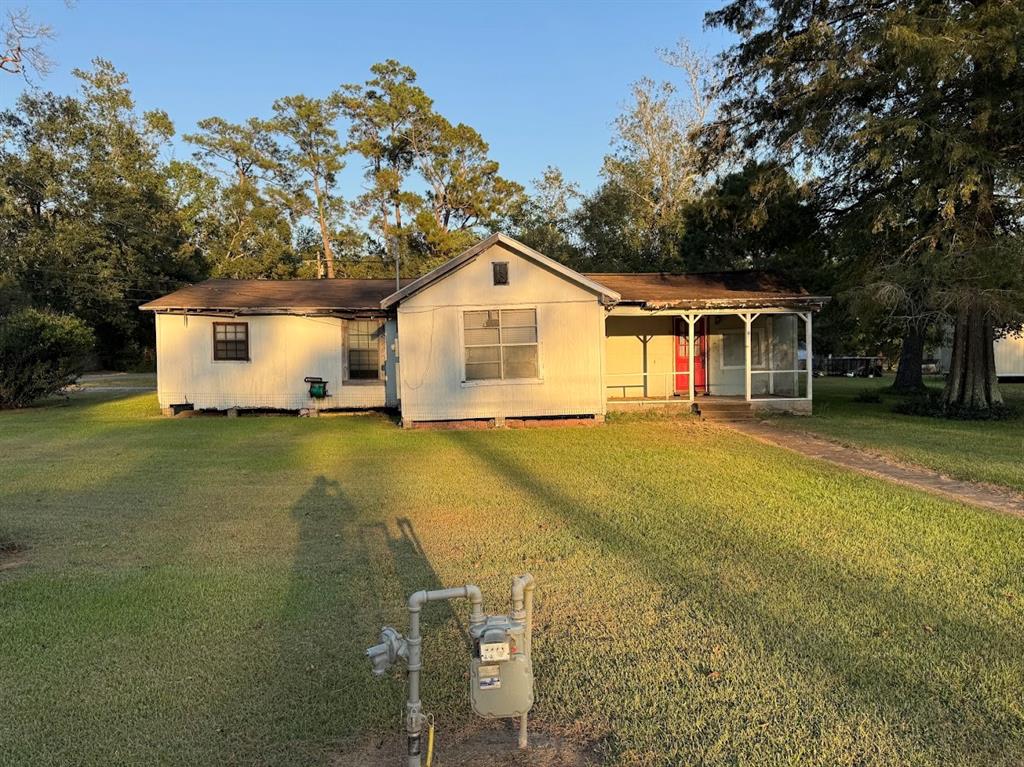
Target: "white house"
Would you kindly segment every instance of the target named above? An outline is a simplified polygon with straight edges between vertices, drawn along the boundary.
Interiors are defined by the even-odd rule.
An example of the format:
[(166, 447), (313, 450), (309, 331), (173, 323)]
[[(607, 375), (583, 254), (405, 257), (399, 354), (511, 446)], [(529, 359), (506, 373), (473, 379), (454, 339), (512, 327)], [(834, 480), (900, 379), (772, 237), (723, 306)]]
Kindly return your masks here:
[(397, 286), (393, 280), (211, 280), (176, 291), (141, 307), (156, 314), (159, 401), (166, 410), (395, 408), (406, 426), (416, 422), (568, 416), (601, 418), (609, 409), (700, 403), (722, 398), (748, 402), (751, 408), (810, 412), (812, 400), (812, 315), (825, 301), (766, 273), (746, 272), (688, 275), (578, 273), (502, 234), (494, 234), (423, 277)]

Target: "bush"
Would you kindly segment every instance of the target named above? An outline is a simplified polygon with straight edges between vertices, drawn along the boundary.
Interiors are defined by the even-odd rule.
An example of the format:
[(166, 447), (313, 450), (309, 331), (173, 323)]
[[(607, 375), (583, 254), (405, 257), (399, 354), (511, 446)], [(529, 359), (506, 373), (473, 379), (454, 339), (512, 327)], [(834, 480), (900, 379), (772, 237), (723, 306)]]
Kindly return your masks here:
[(1017, 412), (1014, 408), (1004, 405), (998, 405), (990, 409), (976, 409), (953, 406), (947, 406), (943, 399), (941, 392), (930, 390), (923, 394), (906, 399), (893, 407), (893, 411), (902, 414), (961, 420), (1007, 420), (1017, 417)]
[(880, 403), (882, 400), (881, 394), (876, 390), (866, 389), (854, 396), (853, 401), (857, 403)]
[(83, 371), (93, 347), (94, 338), (91, 329), (76, 317), (27, 308), (18, 310), (0, 318), (0, 408), (24, 407), (38, 399), (53, 394), (73, 382)]

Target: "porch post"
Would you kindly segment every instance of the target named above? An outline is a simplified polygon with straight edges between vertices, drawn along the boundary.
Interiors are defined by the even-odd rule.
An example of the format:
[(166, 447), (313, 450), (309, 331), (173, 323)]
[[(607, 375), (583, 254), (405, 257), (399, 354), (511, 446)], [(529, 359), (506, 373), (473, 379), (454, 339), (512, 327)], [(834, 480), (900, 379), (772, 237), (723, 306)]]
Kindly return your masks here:
[(811, 401), (813, 397), (812, 387), (813, 389), (813, 358), (812, 335), (812, 311), (807, 311), (805, 315), (806, 348), (807, 360), (807, 375), (806, 398)]
[(752, 359), (751, 346), (751, 335), (752, 315), (748, 314), (740, 314), (745, 324), (745, 399), (750, 402), (752, 393), (751, 378), (751, 363)]
[(695, 395), (694, 376), (694, 342), (695, 338), (694, 325), (697, 320), (695, 315), (687, 315), (688, 329), (688, 393), (690, 403), (693, 403)]

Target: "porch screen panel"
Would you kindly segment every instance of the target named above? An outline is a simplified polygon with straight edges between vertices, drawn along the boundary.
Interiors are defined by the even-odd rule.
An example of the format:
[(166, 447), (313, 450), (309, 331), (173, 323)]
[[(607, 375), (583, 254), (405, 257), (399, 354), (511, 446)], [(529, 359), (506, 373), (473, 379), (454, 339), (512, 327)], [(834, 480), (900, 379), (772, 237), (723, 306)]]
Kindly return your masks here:
[(757, 398), (799, 398), (806, 396), (806, 362), (803, 319), (797, 314), (763, 314), (754, 320), (751, 329), (751, 396)]
[(500, 310), (464, 311), (465, 375), (466, 381), (481, 380), (500, 380), (531, 379), (539, 377), (537, 320), (535, 309), (508, 309)]

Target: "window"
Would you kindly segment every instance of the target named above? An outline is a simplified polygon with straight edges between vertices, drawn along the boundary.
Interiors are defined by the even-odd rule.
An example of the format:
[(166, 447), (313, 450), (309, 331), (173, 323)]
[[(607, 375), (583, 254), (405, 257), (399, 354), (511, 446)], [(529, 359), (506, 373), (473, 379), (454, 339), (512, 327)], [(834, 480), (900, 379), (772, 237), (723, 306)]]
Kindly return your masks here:
[(508, 262), (492, 262), (493, 282), (494, 286), (504, 286), (509, 284), (509, 279)]
[(347, 325), (347, 340), (348, 380), (376, 380), (381, 378), (381, 340), (383, 333), (383, 322), (379, 320), (348, 320)]
[(248, 322), (213, 322), (214, 348), (214, 361), (249, 361)]
[(535, 379), (539, 377), (537, 321), (535, 309), (505, 309), (501, 310), (470, 311), (464, 312), (465, 375), (466, 381), (489, 380)]

